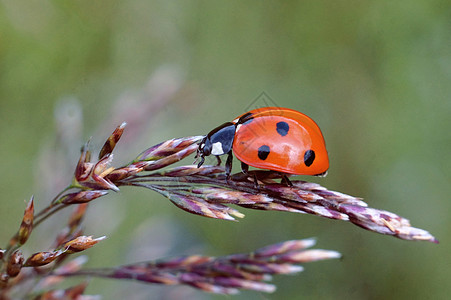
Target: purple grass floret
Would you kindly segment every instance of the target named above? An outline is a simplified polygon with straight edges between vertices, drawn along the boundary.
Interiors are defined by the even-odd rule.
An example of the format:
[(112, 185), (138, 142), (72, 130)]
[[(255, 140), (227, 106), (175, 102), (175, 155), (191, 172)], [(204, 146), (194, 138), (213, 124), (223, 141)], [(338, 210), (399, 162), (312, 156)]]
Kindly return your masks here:
[(198, 255), (178, 257), (168, 259), (103, 269), (83, 269), (71, 272), (55, 271), (51, 276), (82, 276), (86, 275), (118, 279), (127, 279), (139, 281), (145, 283), (154, 283), (170, 285), (183, 284), (212, 293), (235, 294), (241, 289), (251, 290), (270, 293), (275, 291), (276, 287), (266, 282), (272, 279), (272, 275), (297, 273), (303, 271), (303, 267), (297, 264), (320, 260), (339, 258), (340, 254), (334, 251), (322, 250), (306, 250), (306, 248), (314, 245), (313, 239), (284, 242), (265, 247), (249, 254), (238, 254), (221, 257), (211, 257)]

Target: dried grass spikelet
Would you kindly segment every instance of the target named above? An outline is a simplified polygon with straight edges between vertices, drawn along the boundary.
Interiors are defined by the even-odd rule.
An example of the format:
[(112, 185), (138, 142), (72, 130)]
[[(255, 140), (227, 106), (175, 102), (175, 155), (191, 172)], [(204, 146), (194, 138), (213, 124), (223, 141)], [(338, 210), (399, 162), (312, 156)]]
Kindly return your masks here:
[(224, 294), (236, 294), (242, 289), (271, 293), (275, 291), (276, 287), (266, 282), (271, 280), (273, 275), (282, 274), (291, 274), (303, 271), (303, 267), (297, 264), (341, 257), (339, 253), (335, 251), (315, 249), (306, 249), (316, 244), (314, 239), (288, 241), (268, 246), (246, 254), (238, 254), (221, 257), (212, 257), (196, 255), (178, 257), (111, 268), (95, 269), (86, 269), (73, 272), (55, 271), (54, 276), (82, 276), (86, 275), (118, 279), (128, 279), (135, 280), (145, 283), (152, 283), (170, 285), (181, 284), (190, 286), (208, 292)]
[[(244, 217), (243, 213), (229, 206), (232, 204), (249, 209), (285, 211), (297, 213), (306, 213), (337, 220), (349, 221), (358, 226), (374, 232), (393, 236), (407, 240), (420, 240), (434, 242), (438, 242), (429, 232), (411, 226), (408, 220), (390, 212), (371, 208), (360, 198), (329, 190), (315, 183), (303, 181), (292, 181), (292, 187), (275, 181), (283, 177), (278, 172), (259, 170), (249, 172), (251, 176), (240, 173), (232, 175), (232, 180), (226, 181), (223, 167), (205, 165), (200, 168), (194, 165), (188, 165), (160, 170), (186, 157), (196, 151), (202, 136), (194, 136), (169, 140), (148, 148), (129, 164), (118, 168), (110, 168), (103, 172), (102, 183), (95, 187), (89, 184), (92, 188), (104, 189), (100, 187), (118, 190), (121, 185), (137, 186), (146, 188), (159, 193), (167, 198), (178, 207), (191, 213), (212, 218), (230, 220)], [(124, 123), (110, 137), (101, 152), (101, 159), (111, 158), (111, 152), (118, 141), (124, 129)], [(254, 176), (259, 180), (259, 185), (255, 187)], [(100, 169), (105, 169), (106, 163), (102, 163)], [(90, 166), (94, 169), (99, 163)]]
[(38, 252), (31, 255), (27, 260), (23, 266), (30, 267), (34, 267), (43, 266), (49, 264), (54, 261), (59, 257), (66, 254), (71, 254), (83, 251), (90, 248), (99, 242), (105, 239), (105, 236), (94, 239), (90, 236), (79, 236), (66, 242), (62, 245), (61, 249), (56, 249), (53, 251), (48, 251)]
[(21, 245), (25, 244), (29, 237), (31, 233), (33, 228), (34, 212), (34, 205), (33, 196), (28, 203), (28, 204), (25, 210), (23, 219), (18, 232), (18, 241)]

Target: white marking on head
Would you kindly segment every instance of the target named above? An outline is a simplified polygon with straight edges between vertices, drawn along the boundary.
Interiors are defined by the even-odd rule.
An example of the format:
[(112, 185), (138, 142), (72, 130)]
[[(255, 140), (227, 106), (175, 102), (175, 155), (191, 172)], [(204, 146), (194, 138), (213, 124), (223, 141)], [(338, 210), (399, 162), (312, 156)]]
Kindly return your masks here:
[(243, 124), (238, 124), (236, 127), (235, 132), (238, 132), (242, 125)]
[(220, 155), (224, 154), (223, 148), (222, 147), (222, 143), (220, 142), (215, 142), (217, 143), (213, 143), (212, 146), (211, 154), (214, 155)]

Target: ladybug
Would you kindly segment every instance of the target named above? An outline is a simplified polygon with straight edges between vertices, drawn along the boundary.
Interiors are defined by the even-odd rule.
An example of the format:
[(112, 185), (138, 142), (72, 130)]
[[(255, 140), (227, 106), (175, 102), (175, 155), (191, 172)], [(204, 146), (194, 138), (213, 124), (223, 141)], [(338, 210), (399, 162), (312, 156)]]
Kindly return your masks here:
[(206, 156), (213, 155), (217, 157), (219, 165), (221, 161), (219, 156), (227, 154), (226, 169), (226, 178), (229, 180), (232, 166), (232, 151), (241, 163), (243, 172), (247, 174), (248, 166), (280, 172), (284, 174), (284, 179), (288, 180), (285, 174), (302, 175), (311, 175), (322, 176), (326, 174), (329, 166), (329, 161), (324, 139), (319, 127), (310, 117), (293, 109), (274, 107), (265, 107), (252, 110), (214, 129), (200, 142), (196, 157), (200, 157), (199, 167), (203, 164)]

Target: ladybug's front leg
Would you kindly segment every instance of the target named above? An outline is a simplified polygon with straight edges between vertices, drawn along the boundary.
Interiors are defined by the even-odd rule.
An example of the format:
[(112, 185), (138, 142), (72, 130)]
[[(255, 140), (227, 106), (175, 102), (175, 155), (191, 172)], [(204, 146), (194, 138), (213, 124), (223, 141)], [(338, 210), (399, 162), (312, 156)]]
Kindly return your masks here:
[(200, 157), (200, 161), (197, 166), (199, 168), (202, 166), (205, 160), (204, 156), (201, 155)]
[(228, 181), (230, 178), (230, 174), (231, 174), (233, 158), (232, 151), (229, 151), (228, 154), (227, 159), (225, 164), (225, 168), (226, 180)]
[(220, 166), (221, 164), (221, 160), (219, 156), (216, 156), (217, 161), (217, 165), (215, 166)]

